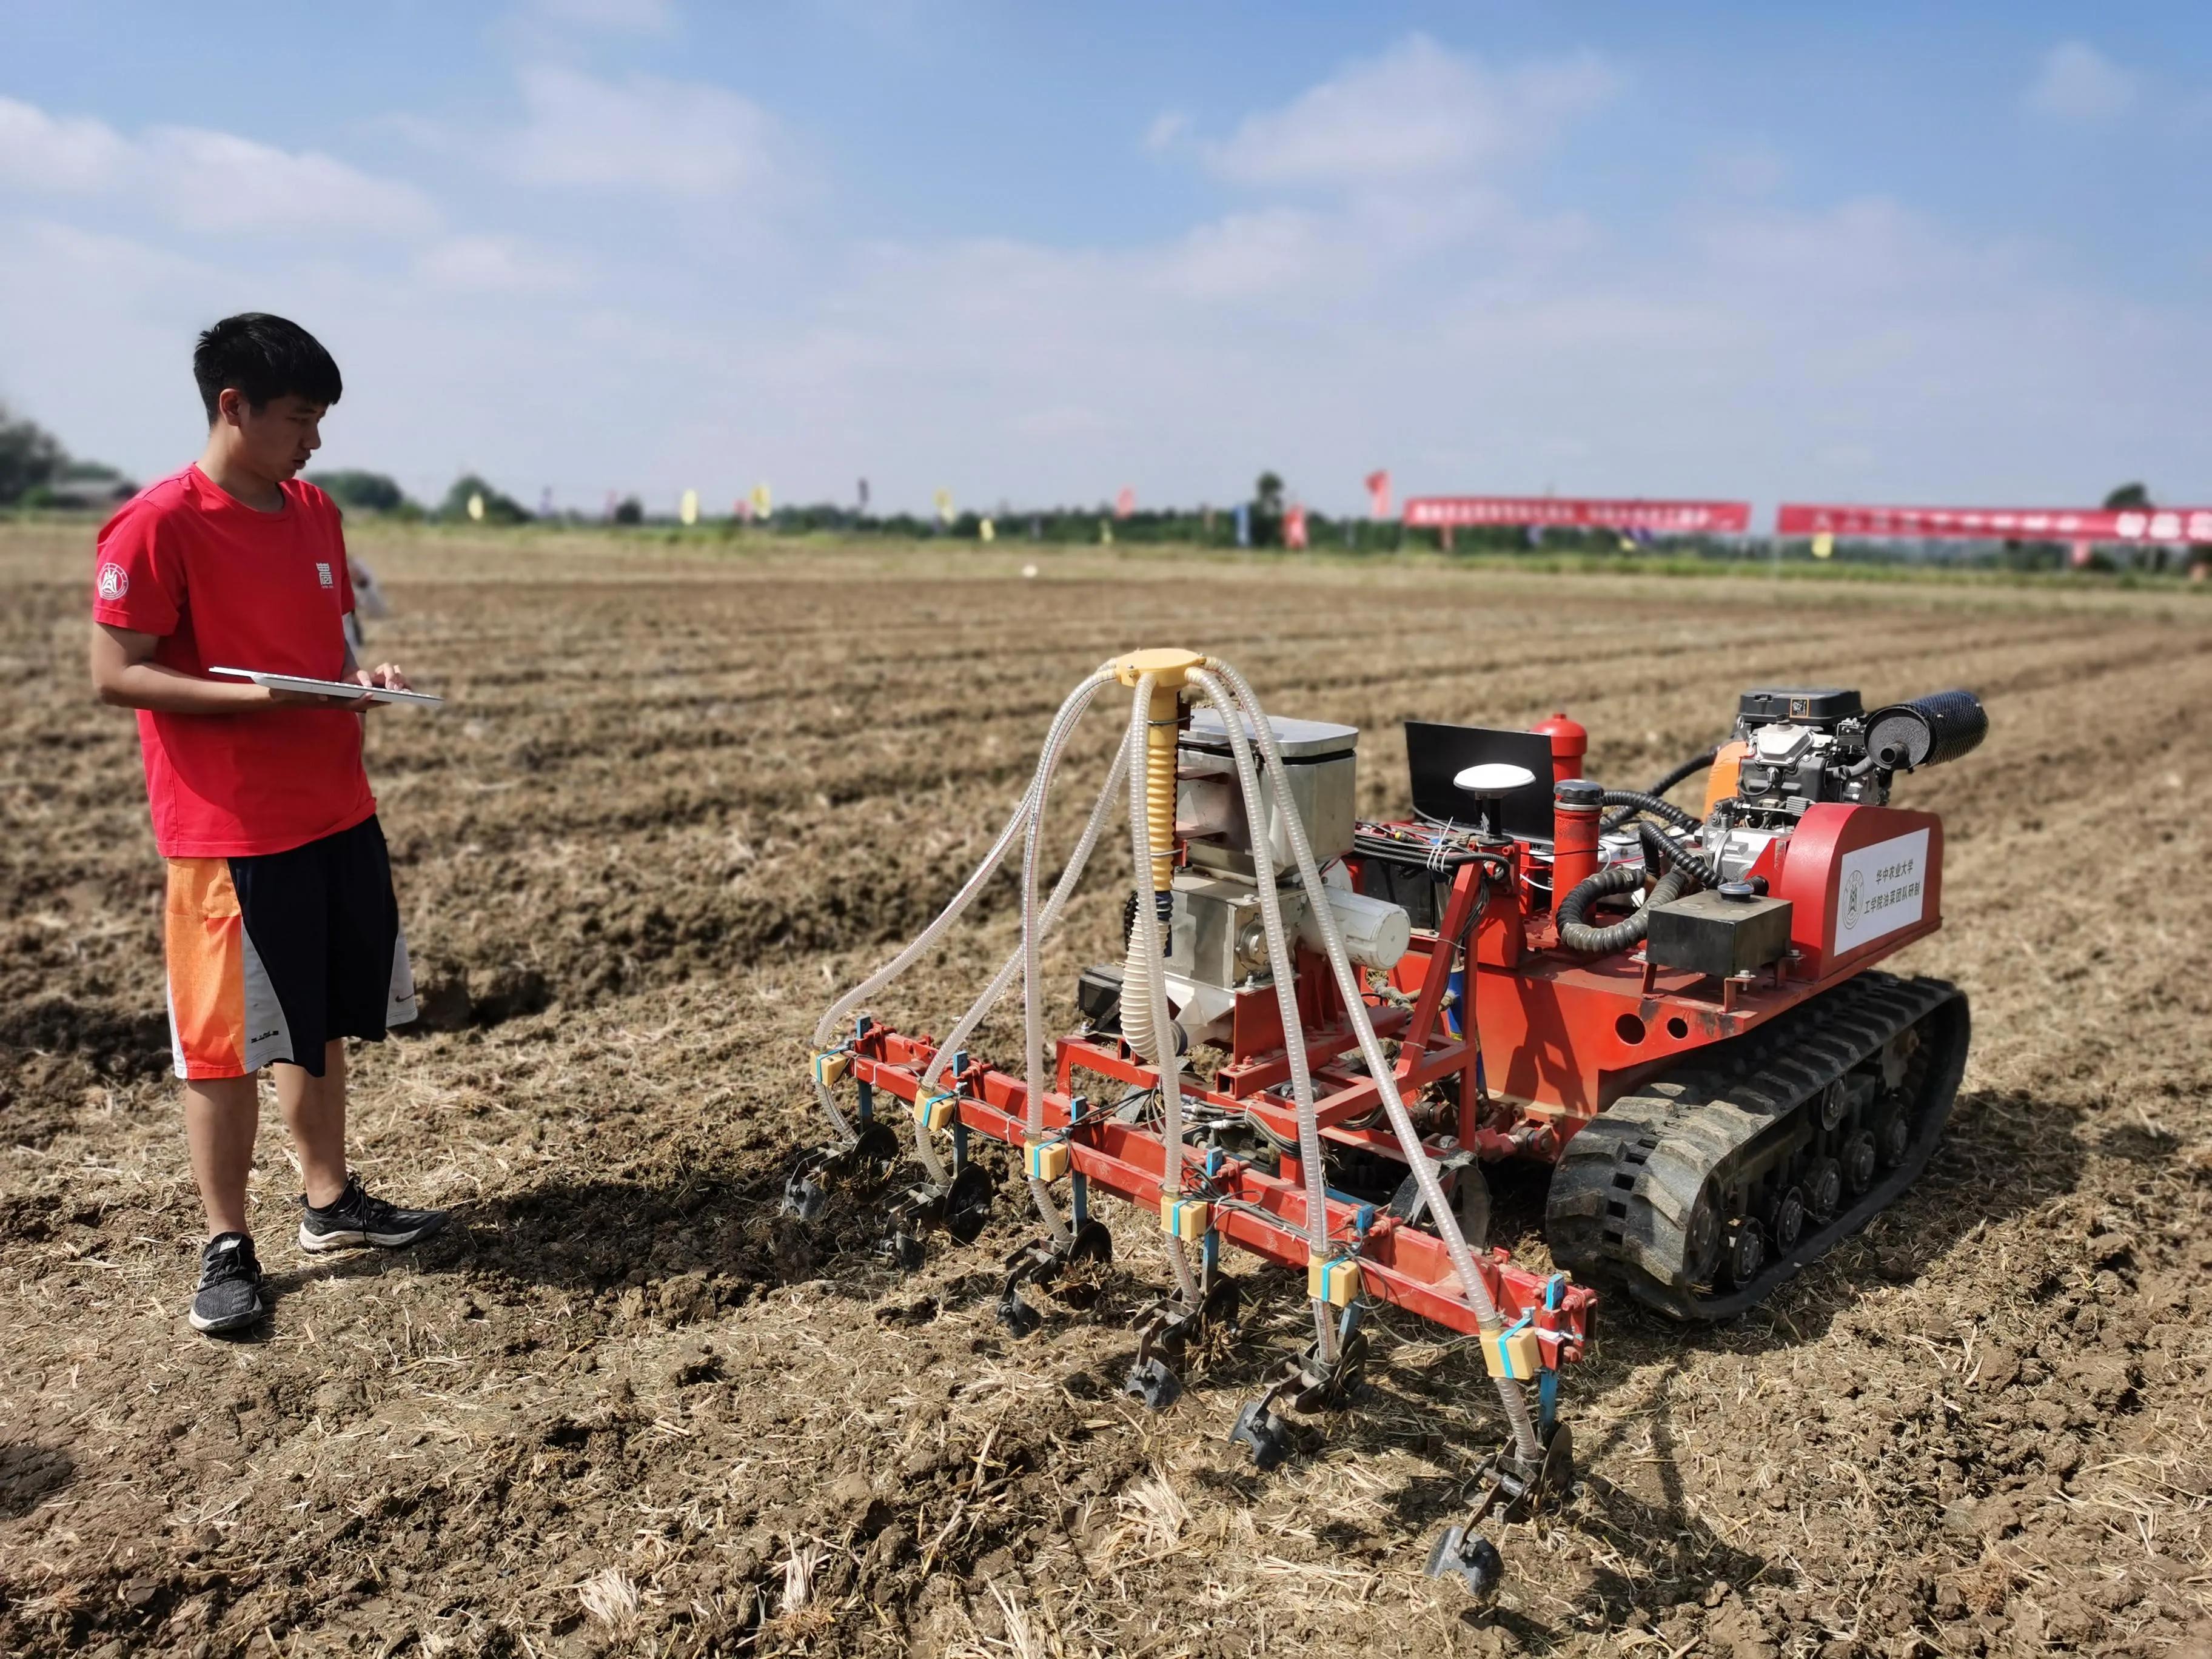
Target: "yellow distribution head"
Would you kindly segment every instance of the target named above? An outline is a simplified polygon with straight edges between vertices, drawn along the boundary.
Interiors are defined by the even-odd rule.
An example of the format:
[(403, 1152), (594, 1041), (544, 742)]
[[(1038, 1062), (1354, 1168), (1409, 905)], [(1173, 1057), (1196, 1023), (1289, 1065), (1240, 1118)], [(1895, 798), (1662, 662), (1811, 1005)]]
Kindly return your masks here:
[(1133, 688), (1144, 674), (1152, 673), (1162, 688), (1181, 688), (1190, 672), (1205, 665), (1204, 655), (1177, 648), (1153, 648), (1129, 652), (1115, 661), (1115, 673), (1120, 684)]

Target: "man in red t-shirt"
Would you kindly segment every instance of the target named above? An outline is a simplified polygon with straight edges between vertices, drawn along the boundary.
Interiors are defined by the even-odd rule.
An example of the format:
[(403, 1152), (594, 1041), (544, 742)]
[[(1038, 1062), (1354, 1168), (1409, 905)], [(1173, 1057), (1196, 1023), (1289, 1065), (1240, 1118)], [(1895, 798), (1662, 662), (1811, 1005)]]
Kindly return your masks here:
[(416, 1017), (413, 985), (383, 840), (362, 764), (361, 715), (373, 702), (272, 690), (246, 681), (210, 678), (216, 665), (404, 689), (397, 665), (361, 670), (343, 628), (354, 603), (338, 510), (324, 491), (295, 477), (319, 443), (319, 422), (343, 390), (337, 365), (314, 337), (285, 319), (251, 313), (221, 321), (199, 337), (193, 368), (210, 426), (199, 462), (141, 491), (108, 521), (98, 538), (90, 654), (91, 678), (100, 702), (137, 709), (156, 845), (168, 866), (165, 936), (170, 1024), (191, 1156), (209, 1233), (190, 1322), (210, 1334), (242, 1329), (267, 1311), (245, 1202), (259, 1115), (257, 1073), (269, 1066), (306, 1186), (297, 1241), (305, 1250), (412, 1244), (445, 1224), (444, 1211), (400, 1209), (365, 1192), (345, 1160), (345, 1037), (374, 1040)]

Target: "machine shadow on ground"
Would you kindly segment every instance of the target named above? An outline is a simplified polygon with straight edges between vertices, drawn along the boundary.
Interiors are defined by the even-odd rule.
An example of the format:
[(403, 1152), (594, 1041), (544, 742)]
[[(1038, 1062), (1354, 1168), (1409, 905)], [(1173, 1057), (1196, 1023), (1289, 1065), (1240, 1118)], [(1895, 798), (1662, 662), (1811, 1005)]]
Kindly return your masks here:
[[(781, 1158), (688, 1172), (666, 1182), (559, 1179), (461, 1208), (450, 1232), (416, 1253), (425, 1272), (470, 1272), (588, 1294), (702, 1275), (735, 1288), (808, 1282), (839, 1297), (870, 1302), (898, 1292), (904, 1280), (880, 1250), (892, 1206), (921, 1172), (903, 1163), (880, 1188), (839, 1187), (817, 1219), (804, 1224), (780, 1213)], [(1759, 1310), (1711, 1327), (1683, 1327), (1617, 1294), (1608, 1298), (1598, 1340), (1606, 1370), (1659, 1362), (1684, 1345), (1716, 1340), (1747, 1353), (1817, 1340), (1865, 1288), (1910, 1279), (1975, 1228), (2046, 1202), (2075, 1185), (2085, 1149), (2074, 1112), (2022, 1093), (1964, 1091), (1928, 1168), (1903, 1199)], [(1003, 1281), (998, 1261), (1035, 1229), (1019, 1182), (1002, 1178), (985, 1233), (965, 1247), (937, 1231), (923, 1236), (932, 1261), (957, 1252), (975, 1267), (934, 1293), (959, 1303), (994, 1297)], [(1492, 1240), (1527, 1258), (1540, 1249), (1547, 1171), (1537, 1165), (1493, 1167)], [(1073, 1318), (1097, 1324), (1112, 1310), (1133, 1315), (1161, 1290), (1117, 1267), (1097, 1306), (1075, 1313), (1035, 1290), (1026, 1293), (1054, 1328)], [(1204, 1373), (1218, 1387), (1253, 1387), (1296, 1336), (1287, 1323), (1282, 1345), (1240, 1341), (1214, 1355)], [(1291, 1274), (1255, 1272), (1232, 1253), (1226, 1266), (1246, 1279), (1248, 1328), (1267, 1303), (1299, 1308)], [(305, 1268), (274, 1278), (278, 1293), (320, 1273), (378, 1272), (372, 1262)], [(2117, 1149), (2147, 1162), (2159, 1162), (2166, 1148), (2153, 1136)], [(1379, 1358), (1391, 1340), (1376, 1330)]]
[(28, 1514), (54, 1493), (69, 1485), (76, 1477), (76, 1459), (66, 1449), (32, 1441), (0, 1442), (0, 1518), (13, 1518)]

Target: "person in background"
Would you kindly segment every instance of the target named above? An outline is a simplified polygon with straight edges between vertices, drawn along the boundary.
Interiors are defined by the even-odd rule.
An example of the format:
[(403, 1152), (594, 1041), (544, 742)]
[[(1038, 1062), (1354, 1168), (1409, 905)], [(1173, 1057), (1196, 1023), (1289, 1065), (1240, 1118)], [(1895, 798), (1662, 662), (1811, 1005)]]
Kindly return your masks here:
[(305, 1250), (412, 1244), (441, 1229), (445, 1211), (400, 1208), (367, 1192), (346, 1161), (346, 1037), (374, 1040), (416, 1017), (414, 987), (384, 842), (362, 763), (362, 720), (371, 700), (308, 696), (209, 677), (216, 665), (404, 689), (397, 664), (361, 669), (343, 626), (355, 601), (337, 506), (296, 475), (319, 445), (319, 422), (343, 391), (337, 366), (314, 337), (286, 319), (252, 313), (221, 320), (199, 337), (192, 366), (210, 425), (199, 461), (147, 488), (115, 513), (97, 538), (89, 659), (92, 684), (101, 702), (137, 710), (155, 844), (167, 864), (165, 945), (169, 1019), (191, 1165), (208, 1231), (189, 1322), (209, 1334), (240, 1331), (268, 1311), (246, 1202), (259, 1116), (258, 1073), (269, 1069), (303, 1176), (297, 1243)]
[(364, 619), (381, 619), (391, 615), (390, 606), (373, 572), (362, 560), (348, 552), (347, 564), (354, 602), (344, 615), (343, 624), (348, 645), (356, 654), (365, 648)]

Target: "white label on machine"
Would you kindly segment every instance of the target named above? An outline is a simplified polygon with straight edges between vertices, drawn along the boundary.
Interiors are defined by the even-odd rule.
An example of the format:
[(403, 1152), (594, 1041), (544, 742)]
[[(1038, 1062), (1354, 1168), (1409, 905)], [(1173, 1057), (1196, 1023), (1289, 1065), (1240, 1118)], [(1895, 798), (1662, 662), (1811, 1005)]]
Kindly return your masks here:
[(1835, 947), (1839, 952), (1853, 948), (1919, 921), (1924, 912), (1924, 883), (1928, 872), (1929, 831), (1923, 829), (1847, 853), (1841, 860), (1836, 903)]

